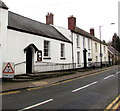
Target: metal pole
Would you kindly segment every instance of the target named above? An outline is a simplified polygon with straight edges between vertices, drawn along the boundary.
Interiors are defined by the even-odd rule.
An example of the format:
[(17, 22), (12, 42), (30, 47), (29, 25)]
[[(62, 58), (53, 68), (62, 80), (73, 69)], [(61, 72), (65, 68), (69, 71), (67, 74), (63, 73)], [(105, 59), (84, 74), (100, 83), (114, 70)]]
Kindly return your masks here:
[[(102, 45), (101, 40), (101, 27), (105, 26), (103, 25), (101, 26), (99, 26), (99, 30), (100, 38), (100, 65), (102, 69), (102, 47), (101, 43)], [(116, 23), (110, 23), (110, 25), (114, 25)]]

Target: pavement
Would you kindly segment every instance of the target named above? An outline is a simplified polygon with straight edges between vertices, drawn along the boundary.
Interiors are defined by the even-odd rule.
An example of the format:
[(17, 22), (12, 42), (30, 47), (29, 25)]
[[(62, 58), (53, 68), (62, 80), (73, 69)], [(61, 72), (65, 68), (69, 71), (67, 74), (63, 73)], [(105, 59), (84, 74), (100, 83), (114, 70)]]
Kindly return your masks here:
[[(49, 77), (47, 76), (40, 79), (34, 79), (36, 78), (30, 79), (26, 79), (28, 80), (24, 79), (24, 80), (19, 78), (14, 79), (9, 81), (3, 81), (1, 85), (0, 83), (0, 87), (2, 87), (0, 90), (0, 92), (6, 92), (18, 90), (22, 90), (24, 89), (36, 87), (45, 86), (55, 83), (61, 82), (67, 80), (75, 78), (86, 75), (97, 72), (104, 70), (108, 70), (106, 69), (114, 67), (116, 66), (110, 66), (112, 67), (107, 67), (100, 69), (99, 68), (95, 69), (81, 70), (83, 71), (79, 70), (75, 71), (71, 73), (72, 72), (67, 72), (69, 73), (65, 74), (61, 72), (60, 71), (61, 75), (60, 74), (57, 76), (51, 76), (51, 75), (55, 75), (53, 71), (53, 74), (51, 72)], [(55, 74), (57, 75), (57, 73)], [(38, 73), (37, 75), (39, 75)]]

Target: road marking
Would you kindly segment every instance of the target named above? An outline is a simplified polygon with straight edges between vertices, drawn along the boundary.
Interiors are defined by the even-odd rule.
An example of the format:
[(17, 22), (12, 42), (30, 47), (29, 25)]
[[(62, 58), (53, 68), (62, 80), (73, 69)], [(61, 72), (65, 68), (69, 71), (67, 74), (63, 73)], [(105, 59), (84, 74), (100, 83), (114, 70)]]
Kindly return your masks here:
[(110, 75), (104, 78), (105, 80), (115, 75)]
[(59, 85), (60, 84), (69, 82), (80, 79), (84, 78), (95, 75), (100, 74), (100, 73), (109, 71), (111, 69), (107, 69), (109, 70), (101, 71), (96, 73), (90, 74), (76, 78), (68, 80), (61, 82), (52, 84), (51, 86), (55, 85)]
[(20, 93), (22, 91), (14, 91), (10, 92), (0, 93), (0, 95), (7, 95), (11, 94)]
[[(65, 83), (76, 80), (84, 78), (95, 75), (99, 74), (103, 72), (106, 72), (112, 69), (117, 69), (116, 68), (115, 66), (110, 69), (106, 68), (105, 67), (104, 71), (102, 71), (95, 73), (93, 71), (93, 74), (88, 74), (91, 72), (84, 73), (89, 75), (87, 75), (76, 78), (68, 80), (62, 82), (56, 83), (51, 84), (53, 85), (47, 85), (46, 83), (46, 86), (50, 86), (57, 85), (64, 83)], [(26, 89), (26, 90), (30, 91), (42, 88), (45, 86), (39, 86), (41, 87), (34, 88), (30, 88)], [(0, 95), (4, 95), (13, 94), (15, 92), (13, 91), (14, 92), (4, 93), (0, 93)], [(18, 92), (19, 94), (19, 91)], [(17, 92), (16, 91), (16, 93), (17, 93)]]
[[(116, 107), (116, 105), (114, 106), (115, 103), (120, 100), (120, 95), (118, 97), (116, 97), (116, 99), (110, 104), (106, 108), (104, 111), (107, 111), (110, 110), (112, 107), (115, 108)], [(120, 105), (119, 103), (118, 105)], [(113, 106), (114, 106), (114, 107)], [(119, 107), (119, 106), (118, 106)]]
[(95, 84), (99, 82), (97, 81), (92, 83), (79, 88), (72, 91), (73, 93), (82, 89), (86, 88)]
[(49, 102), (53, 101), (53, 99), (49, 99), (49, 100), (44, 101), (40, 103), (27, 107), (23, 109), (17, 111), (23, 111), (28, 110), (35, 107), (45, 104)]
[(116, 74), (119, 74), (120, 72), (120, 71), (118, 72), (114, 73)]
[[(109, 71), (111, 69), (104, 69), (106, 70), (102, 71), (96, 73), (88, 74), (88, 71), (87, 73), (84, 73), (89, 75), (80, 76), (82, 77), (74, 78), (72, 80), (72, 78), (69, 80), (64, 81), (62, 82), (54, 83), (50, 85), (49, 84), (45, 86), (52, 86), (61, 84), (69, 82), (80, 79), (84, 78), (95, 75), (100, 74), (100, 73)], [(41, 87), (31, 88), (25, 89), (29, 91), (30, 91), (39, 89), (45, 87), (43, 86), (39, 86)]]
[(120, 104), (120, 100), (112, 109), (112, 111), (115, 111), (119, 108)]

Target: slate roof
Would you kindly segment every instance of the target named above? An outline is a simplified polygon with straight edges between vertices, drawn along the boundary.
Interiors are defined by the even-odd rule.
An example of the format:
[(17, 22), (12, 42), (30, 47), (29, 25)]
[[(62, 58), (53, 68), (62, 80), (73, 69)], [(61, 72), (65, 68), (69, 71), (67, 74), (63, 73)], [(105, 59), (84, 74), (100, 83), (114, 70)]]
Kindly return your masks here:
[(74, 32), (84, 36), (92, 39), (92, 35), (82, 29), (81, 29), (77, 27), (76, 26)]
[[(84, 36), (88, 38), (90, 38), (95, 41), (100, 43), (100, 40), (96, 37), (92, 35), (84, 30), (77, 27), (76, 26), (74, 31), (71, 32), (74, 32)], [(102, 44), (107, 45), (107, 44), (102, 41), (101, 42)]]
[(12, 29), (14, 30), (23, 32), (32, 34), (36, 35), (50, 38), (63, 41), (66, 42), (72, 43), (71, 42), (71, 41), (66, 38), (66, 37), (56, 30), (53, 26), (49, 25), (33, 20), (26, 17), (24, 17), (15, 13), (9, 11), (8, 14), (8, 29)]
[(9, 8), (5, 5), (5, 3), (4, 2), (0, 1), (0, 8), (7, 9)]
[(120, 56), (120, 53), (114, 48), (112, 46), (108, 46), (108, 50), (114, 55)]

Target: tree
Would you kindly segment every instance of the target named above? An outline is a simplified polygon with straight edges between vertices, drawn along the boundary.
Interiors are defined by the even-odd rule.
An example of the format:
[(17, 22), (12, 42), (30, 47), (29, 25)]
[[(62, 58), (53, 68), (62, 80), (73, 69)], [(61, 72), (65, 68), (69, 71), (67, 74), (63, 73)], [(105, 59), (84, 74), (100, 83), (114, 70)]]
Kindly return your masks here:
[(112, 47), (114, 47), (119, 53), (120, 51), (120, 40), (119, 35), (118, 37), (116, 33), (114, 33), (112, 40)]

